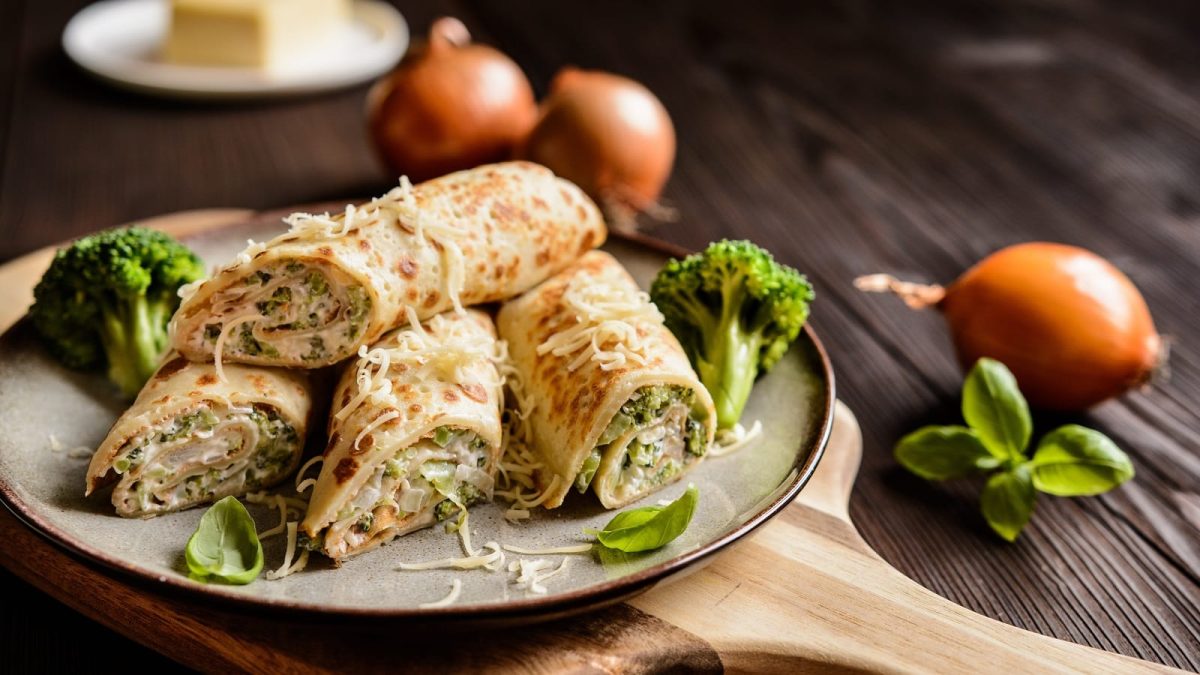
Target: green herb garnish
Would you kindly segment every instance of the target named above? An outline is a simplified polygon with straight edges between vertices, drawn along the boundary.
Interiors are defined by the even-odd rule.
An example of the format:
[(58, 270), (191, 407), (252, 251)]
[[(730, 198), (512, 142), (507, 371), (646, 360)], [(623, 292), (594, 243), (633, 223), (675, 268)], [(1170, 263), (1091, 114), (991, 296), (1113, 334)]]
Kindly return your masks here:
[(665, 506), (650, 506), (621, 512), (608, 523), (603, 530), (586, 531), (596, 536), (598, 542), (605, 547), (629, 553), (649, 551), (661, 548), (681, 535), (687, 528), (693, 516), (698, 499), (698, 491), (694, 485), (689, 485), (686, 491), (676, 500)]
[(198, 527), (187, 543), (185, 555), (191, 578), (205, 582), (215, 580), (232, 584), (247, 584), (257, 578), (263, 566), (263, 550), (257, 535), (255, 524), (245, 508), (236, 498), (230, 496), (222, 499), (209, 508), (202, 517)]
[(968, 374), (963, 387), (962, 414), (968, 426), (927, 426), (905, 436), (895, 447), (895, 458), (910, 471), (931, 481), (962, 477), (978, 471), (993, 471), (980, 495), (981, 510), (990, 527), (1005, 540), (1014, 541), (1033, 515), (1037, 491), (1058, 496), (1088, 496), (1106, 493), (1134, 476), (1131, 460), (1105, 434), (1074, 424), (1062, 426), (1042, 437), (1031, 459), (1025, 454), (1033, 432), (1028, 405), (1011, 372), (1000, 362), (985, 358), (979, 360)]

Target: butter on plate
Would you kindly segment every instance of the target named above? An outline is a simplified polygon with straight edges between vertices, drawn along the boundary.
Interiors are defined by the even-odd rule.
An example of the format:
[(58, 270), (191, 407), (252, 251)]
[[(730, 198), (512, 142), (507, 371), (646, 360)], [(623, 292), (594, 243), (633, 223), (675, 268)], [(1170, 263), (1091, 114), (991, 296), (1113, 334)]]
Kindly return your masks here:
[(349, 19), (349, 0), (171, 0), (171, 20), (163, 54), (168, 62), (187, 65), (245, 67), (278, 70), (298, 61), (311, 59), (313, 52), (333, 42), (339, 30)]

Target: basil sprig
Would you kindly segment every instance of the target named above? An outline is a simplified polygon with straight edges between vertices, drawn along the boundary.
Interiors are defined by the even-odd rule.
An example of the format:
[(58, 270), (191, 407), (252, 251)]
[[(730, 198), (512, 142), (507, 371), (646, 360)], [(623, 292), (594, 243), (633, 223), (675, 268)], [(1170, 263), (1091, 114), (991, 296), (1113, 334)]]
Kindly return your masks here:
[(220, 581), (232, 584), (247, 584), (254, 580), (261, 572), (264, 560), (262, 547), (256, 532), (255, 524), (245, 508), (236, 498), (230, 496), (222, 499), (209, 508), (202, 517), (197, 529), (188, 541), (185, 551), (185, 559), (192, 578), (198, 581)]
[(1031, 459), (1025, 454), (1032, 435), (1032, 422), (1028, 406), (1010, 370), (998, 361), (982, 357), (969, 372), (963, 386), (962, 414), (968, 426), (928, 426), (904, 436), (895, 447), (895, 458), (910, 471), (928, 480), (947, 480), (982, 471), (993, 471), (980, 496), (982, 514), (994, 531), (1009, 542), (1015, 540), (1033, 515), (1037, 491), (1061, 497), (1100, 495), (1132, 478), (1135, 472), (1129, 459), (1105, 434), (1074, 424), (1064, 425), (1042, 437)]
[(619, 513), (601, 530), (590, 531), (604, 547), (630, 553), (654, 550), (662, 547), (675, 539), (686, 530), (693, 516), (698, 499), (698, 491), (694, 485), (689, 485), (686, 491), (676, 500), (665, 506), (651, 506), (633, 509)]

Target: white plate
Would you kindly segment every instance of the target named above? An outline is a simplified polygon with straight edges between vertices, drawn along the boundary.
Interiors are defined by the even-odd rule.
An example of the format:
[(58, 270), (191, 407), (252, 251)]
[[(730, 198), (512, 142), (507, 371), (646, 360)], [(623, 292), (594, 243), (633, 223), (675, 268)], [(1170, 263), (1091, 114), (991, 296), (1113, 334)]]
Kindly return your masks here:
[(351, 86), (380, 76), (396, 64), (409, 44), (408, 26), (398, 11), (386, 3), (370, 0), (352, 2), (351, 19), (328, 49), (319, 51), (284, 70), (269, 72), (258, 68), (184, 66), (163, 62), (158, 55), (170, 22), (167, 0), (104, 0), (84, 8), (69, 21), (63, 33), (63, 47), (71, 59), (86, 70), (121, 87), (167, 97), (201, 99), (254, 98), (306, 94)]

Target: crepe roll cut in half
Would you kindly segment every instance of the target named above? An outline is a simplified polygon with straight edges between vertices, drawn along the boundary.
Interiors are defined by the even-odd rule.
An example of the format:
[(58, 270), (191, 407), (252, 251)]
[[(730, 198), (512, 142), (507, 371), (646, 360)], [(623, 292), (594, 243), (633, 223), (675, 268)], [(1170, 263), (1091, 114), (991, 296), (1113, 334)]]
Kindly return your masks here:
[(206, 281), (182, 292), (186, 296), (172, 323), (173, 345), (191, 360), (212, 360), (216, 355), (227, 361), (308, 368), (327, 366), (353, 356), (361, 345), (373, 344), (387, 331), (408, 323), (406, 307), (412, 307), (422, 320), (449, 309), (505, 299), (527, 290), (606, 240), (605, 224), (595, 204), (578, 188), (535, 163), (509, 162), (458, 172), (414, 186), (404, 183), (387, 195), (334, 216), (290, 215), (291, 230), (264, 244), (252, 244), (235, 262)]
[(169, 355), (144, 387), (133, 404), (115, 423), (91, 460), (87, 475), (86, 495), (115, 481), (112, 500), (118, 514), (126, 517), (149, 517), (272, 486), (294, 471), (302, 454), (313, 405), (311, 383), (305, 373), (257, 367), (230, 365), (225, 368), (222, 382), (213, 364), (193, 363), (176, 354)]
[(345, 370), (334, 393), (329, 441), (302, 528), (312, 542), (331, 558), (342, 559), (363, 552), (393, 538), (449, 518), (474, 503), (491, 499), (501, 444), (502, 383), (496, 364), (499, 354), (494, 325), (486, 313), (470, 310), (461, 313), (449, 312), (390, 333)]
[(498, 327), (531, 406), (526, 431), (546, 509), (560, 506), (571, 487), (581, 492), (593, 490), (606, 508), (618, 508), (677, 480), (702, 459), (713, 440), (716, 419), (711, 397), (698, 379), (676, 337), (664, 326), (662, 316), (619, 262), (608, 253), (591, 251), (574, 265), (524, 295), (505, 304), (498, 315)]

